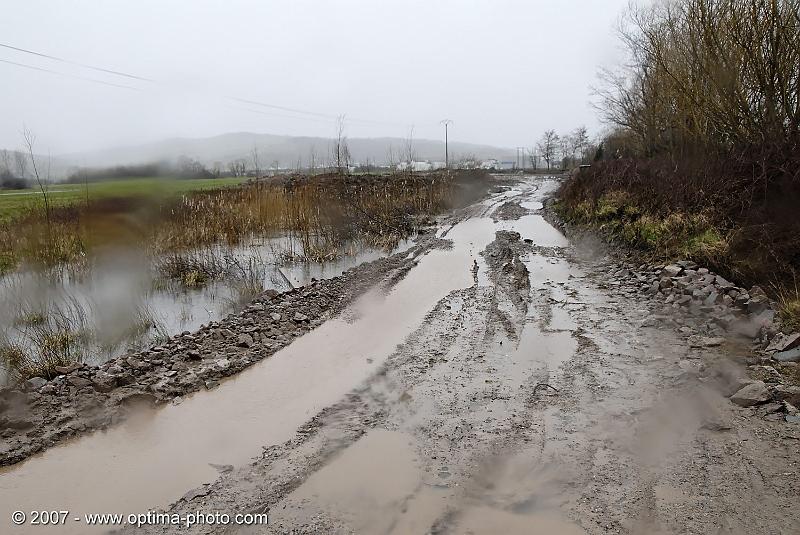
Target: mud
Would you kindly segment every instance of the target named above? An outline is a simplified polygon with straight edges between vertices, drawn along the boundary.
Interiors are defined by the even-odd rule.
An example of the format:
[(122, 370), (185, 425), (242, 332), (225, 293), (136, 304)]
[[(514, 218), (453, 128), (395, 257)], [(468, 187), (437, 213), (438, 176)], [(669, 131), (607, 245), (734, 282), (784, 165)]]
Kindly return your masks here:
[[(730, 404), (722, 377), (734, 377), (742, 366), (735, 344), (698, 348), (691, 340), (697, 333), (641, 324), (656, 305), (637, 288), (608, 284), (608, 274), (617, 264), (596, 244), (570, 242), (535, 212), (513, 219), (492, 218), (498, 206), (511, 202), (536, 212), (555, 183), (533, 177), (453, 216), (424, 250), (387, 261), (394, 269), (373, 269), (357, 299), (335, 301), (319, 326), (262, 362), (208, 392), (201, 392), (160, 410), (140, 413), (140, 436), (131, 435), (134, 421), (56, 448), (0, 474), (1, 513), (67, 496), (77, 512), (133, 512), (154, 507), (181, 514), (195, 511), (270, 512), (270, 526), (195, 526), (186, 533), (591, 533), (791, 533), (800, 531), (796, 461), (800, 448), (800, 427), (753, 417), (756, 411)], [(43, 489), (62, 477), (88, 493)], [(170, 527), (153, 525), (122, 532), (174, 533)], [(214, 443), (202, 426), (220, 429), (224, 441)], [(92, 451), (103, 469), (92, 475)], [(174, 444), (160, 461), (161, 444)], [(149, 463), (159, 464), (159, 472), (147, 472)], [(152, 450), (141, 437), (152, 433)], [(206, 464), (226, 465), (221, 473)]]

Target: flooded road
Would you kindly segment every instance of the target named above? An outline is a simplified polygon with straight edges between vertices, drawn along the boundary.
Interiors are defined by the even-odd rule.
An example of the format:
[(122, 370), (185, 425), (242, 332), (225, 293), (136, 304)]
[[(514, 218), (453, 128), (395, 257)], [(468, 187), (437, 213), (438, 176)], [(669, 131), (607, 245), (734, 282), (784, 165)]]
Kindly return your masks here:
[[(286, 442), (300, 425), (368, 378), (407, 336), (416, 329), (436, 303), (451, 292), (473, 284), (471, 269), (479, 254), (493, 238), (494, 228), (490, 218), (469, 218), (448, 229), (447, 236), (453, 247), (424, 254), (414, 269), (385, 295), (379, 288), (364, 295), (340, 317), (326, 323), (254, 367), (225, 382), (212, 391), (198, 393), (178, 404), (155, 411), (145, 411), (120, 426), (56, 447), (17, 466), (0, 471), (0, 518), (9, 514), (8, 505), (18, 509), (67, 509), (78, 513), (105, 511), (141, 511), (171, 503), (190, 489), (217, 477), (214, 465), (242, 465), (266, 446)], [(85, 532), (86, 526), (66, 526), (65, 531)], [(109, 493), (109, 482), (125, 482), (113, 491)]]
[[(698, 378), (698, 355), (675, 332), (641, 327), (648, 303), (606, 290), (601, 282), (609, 268), (603, 253), (579, 248), (546, 221), (540, 209), (557, 182), (531, 177), (456, 215), (436, 233), (438, 238), (451, 242), (417, 257), (413, 268), (381, 279), (342, 312), (268, 358), (211, 389), (157, 410), (143, 409), (123, 424), (67, 443), (0, 472), (0, 523), (15, 510), (70, 510), (70, 516), (91, 513), (134, 513), (157, 509), (182, 516), (194, 512), (269, 513), (270, 525), (196, 525), (180, 533), (472, 534), (697, 533), (791, 533), (797, 518), (778, 514), (792, 503), (767, 476), (781, 482), (779, 457), (797, 454), (795, 443), (783, 446), (754, 437), (770, 436), (765, 427), (745, 428), (727, 401)], [(55, 533), (88, 533), (108, 530), (75, 520), (46, 530)], [(745, 508), (754, 479), (770, 503), (757, 512)], [(155, 523), (121, 529), (125, 533), (175, 533), (171, 526)], [(514, 217), (500, 216), (499, 205), (518, 204)], [(40, 533), (42, 527), (15, 526), (13, 533)], [(758, 530), (769, 514), (776, 518), (770, 530)], [(727, 458), (735, 450), (746, 462)]]

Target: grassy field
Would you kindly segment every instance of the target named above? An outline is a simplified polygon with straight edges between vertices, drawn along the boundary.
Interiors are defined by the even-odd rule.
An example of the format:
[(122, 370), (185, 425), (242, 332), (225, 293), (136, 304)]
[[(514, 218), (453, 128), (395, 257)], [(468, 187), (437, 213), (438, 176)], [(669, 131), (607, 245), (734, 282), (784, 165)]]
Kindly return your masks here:
[[(235, 185), (244, 182), (245, 178), (195, 179), (173, 179), (165, 177), (163, 178), (147, 178), (100, 182), (85, 184), (54, 184), (49, 186), (49, 198), (53, 206), (62, 206), (85, 201), (88, 195), (89, 200), (96, 200), (106, 198), (124, 198), (154, 196), (170, 196), (192, 191)], [(37, 188), (28, 190), (0, 190), (0, 221), (9, 221), (32, 205), (42, 205), (42, 194)]]

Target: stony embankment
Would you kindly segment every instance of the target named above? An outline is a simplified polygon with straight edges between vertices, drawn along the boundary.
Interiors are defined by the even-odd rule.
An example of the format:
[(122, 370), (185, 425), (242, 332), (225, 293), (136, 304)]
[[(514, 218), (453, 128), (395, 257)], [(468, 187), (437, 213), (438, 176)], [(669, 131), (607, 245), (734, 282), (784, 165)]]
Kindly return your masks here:
[[(747, 373), (735, 378), (727, 394), (732, 402), (743, 407), (753, 407), (756, 416), (800, 424), (800, 333), (783, 331), (776, 311), (778, 307), (759, 286), (742, 288), (690, 260), (679, 260), (669, 263), (644, 262), (637, 252), (611, 245), (614, 263), (604, 275), (603, 285), (633, 298), (643, 298), (650, 301), (652, 313), (642, 319), (642, 327), (671, 328), (687, 337), (692, 346), (698, 349), (727, 345), (735, 354), (733, 359), (746, 367)], [(548, 220), (568, 234), (577, 242), (596, 239), (593, 233), (567, 225), (551, 210), (545, 209)]]
[(78, 364), (57, 370), (62, 374), (50, 381), (34, 378), (17, 387), (0, 390), (0, 466), (13, 464), (66, 439), (93, 430), (105, 428), (124, 419), (134, 405), (154, 405), (178, 401), (181, 397), (203, 389), (214, 389), (224, 377), (230, 376), (271, 355), (339, 311), (368, 287), (372, 281), (407, 272), (419, 256), (437, 243), (434, 237), (423, 237), (412, 249), (356, 267), (335, 278), (315, 281), (308, 285), (280, 293), (270, 289), (237, 314), (232, 314), (218, 322), (212, 322), (193, 333), (185, 332), (156, 347), (138, 353), (122, 356), (100, 365)]

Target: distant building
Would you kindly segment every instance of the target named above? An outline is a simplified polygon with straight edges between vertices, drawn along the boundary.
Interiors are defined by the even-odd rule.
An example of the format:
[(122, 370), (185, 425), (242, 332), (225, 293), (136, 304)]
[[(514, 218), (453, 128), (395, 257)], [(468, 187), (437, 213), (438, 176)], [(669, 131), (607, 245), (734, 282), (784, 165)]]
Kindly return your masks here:
[(481, 162), (480, 169), (489, 170), (499, 170), (501, 167), (501, 163), (496, 159), (489, 159)]
[(511, 170), (516, 168), (516, 163), (513, 161), (504, 161), (500, 162), (500, 169), (503, 170)]
[(402, 162), (397, 165), (397, 170), (403, 171), (407, 170), (411, 170), (416, 172), (429, 171), (435, 169), (434, 165), (430, 162), (419, 162), (415, 161), (413, 162)]

